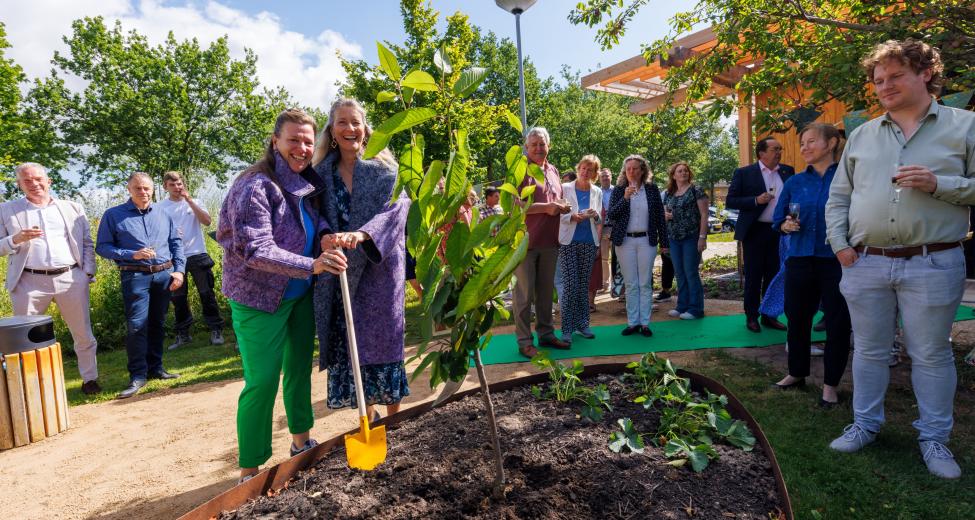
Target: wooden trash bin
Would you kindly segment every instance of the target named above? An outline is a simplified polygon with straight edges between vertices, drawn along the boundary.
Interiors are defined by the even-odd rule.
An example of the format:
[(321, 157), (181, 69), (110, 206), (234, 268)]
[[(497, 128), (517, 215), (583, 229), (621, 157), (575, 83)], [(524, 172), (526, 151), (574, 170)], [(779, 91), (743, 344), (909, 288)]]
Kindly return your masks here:
[(64, 431), (70, 426), (60, 344), (55, 342), (52, 319), (47, 316), (19, 316), (0, 319), (0, 401), (0, 451), (39, 441)]

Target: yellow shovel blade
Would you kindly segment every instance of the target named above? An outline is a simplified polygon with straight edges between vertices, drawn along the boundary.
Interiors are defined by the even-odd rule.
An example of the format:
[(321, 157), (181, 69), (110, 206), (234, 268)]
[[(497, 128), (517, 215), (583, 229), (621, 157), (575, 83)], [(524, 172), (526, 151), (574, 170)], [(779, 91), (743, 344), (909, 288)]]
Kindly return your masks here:
[(386, 428), (382, 425), (370, 430), (367, 416), (360, 417), (360, 432), (345, 435), (345, 443), (348, 462), (350, 467), (363, 470), (372, 470), (378, 465), (385, 461), (387, 455)]

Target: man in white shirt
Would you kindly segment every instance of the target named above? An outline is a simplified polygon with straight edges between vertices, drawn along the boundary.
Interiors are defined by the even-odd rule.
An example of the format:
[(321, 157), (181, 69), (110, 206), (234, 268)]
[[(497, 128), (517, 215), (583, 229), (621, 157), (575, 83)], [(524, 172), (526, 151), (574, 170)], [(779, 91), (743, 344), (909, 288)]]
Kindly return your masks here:
[[(224, 322), (217, 305), (214, 291), (215, 281), (212, 269), (214, 262), (206, 251), (205, 240), (202, 227), (211, 225), (211, 218), (208, 212), (194, 201), (187, 191), (180, 173), (174, 171), (164, 172), (163, 186), (170, 196), (157, 204), (170, 215), (180, 233), (186, 258), (186, 271), (192, 278), (198, 292), (205, 321), (211, 332), (210, 337), (211, 344), (215, 345), (224, 344), (222, 332)], [(172, 300), (175, 314), (174, 327), (176, 331), (176, 342), (169, 346), (170, 350), (189, 344), (192, 340), (189, 330), (194, 320), (188, 301), (188, 284), (185, 283), (173, 293)]]
[(15, 168), (17, 182), (25, 197), (0, 204), (0, 256), (9, 255), (5, 285), (10, 294), (14, 315), (36, 315), (45, 314), (52, 301), (56, 303), (73, 339), (79, 370), (83, 380), (82, 391), (89, 395), (101, 392), (99, 384), (96, 357), (97, 343), (92, 331), (89, 310), (89, 286), (94, 280), (96, 269), (93, 239), (84, 209), (77, 203), (55, 199), (50, 193), (50, 181), (46, 168), (36, 163), (24, 163)]

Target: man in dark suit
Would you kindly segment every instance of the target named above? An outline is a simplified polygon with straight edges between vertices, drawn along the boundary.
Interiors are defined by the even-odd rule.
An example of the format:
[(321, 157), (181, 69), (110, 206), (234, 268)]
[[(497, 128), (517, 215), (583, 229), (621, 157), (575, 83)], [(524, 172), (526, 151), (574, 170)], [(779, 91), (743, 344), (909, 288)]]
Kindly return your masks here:
[(772, 229), (771, 224), (777, 195), (781, 192), (784, 182), (796, 172), (793, 167), (781, 163), (782, 145), (773, 137), (765, 137), (756, 143), (756, 152), (759, 159), (756, 163), (735, 170), (727, 195), (726, 208), (740, 210), (735, 232), (735, 239), (741, 241), (743, 246), (745, 283), (744, 292), (744, 308), (746, 316), (746, 327), (753, 332), (761, 332), (761, 325), (784, 331), (787, 327), (772, 316), (759, 316), (760, 300), (779, 268), (779, 233)]

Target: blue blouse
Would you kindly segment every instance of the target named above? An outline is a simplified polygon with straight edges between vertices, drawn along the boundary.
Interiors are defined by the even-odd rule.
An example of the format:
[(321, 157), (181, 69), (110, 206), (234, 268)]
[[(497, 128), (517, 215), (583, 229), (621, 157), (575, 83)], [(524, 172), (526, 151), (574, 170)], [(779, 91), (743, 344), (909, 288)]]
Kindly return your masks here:
[(781, 231), (780, 227), (787, 217), (790, 202), (800, 203), (799, 230), (790, 234), (789, 257), (798, 256), (834, 257), (834, 254), (826, 240), (825, 206), (829, 193), (830, 186), (838, 165), (833, 163), (821, 177), (810, 164), (805, 171), (791, 177), (785, 182), (773, 215), (773, 229)]
[[(305, 232), (306, 243), (303, 252), (303, 256), (312, 257), (315, 235), (315, 228), (314, 223), (304, 204), (304, 197), (301, 197), (298, 202)], [(299, 279), (295, 278), (290, 279), (287, 285), (282, 300), (288, 300), (304, 296), (311, 286), (311, 275), (306, 278)]]
[[(590, 220), (587, 220), (577, 223), (572, 240), (573, 243), (581, 243), (592, 244), (596, 243), (592, 235)], [(575, 188), (576, 195), (578, 202), (578, 211), (581, 212), (590, 208), (590, 197), (591, 191), (583, 191)]]

